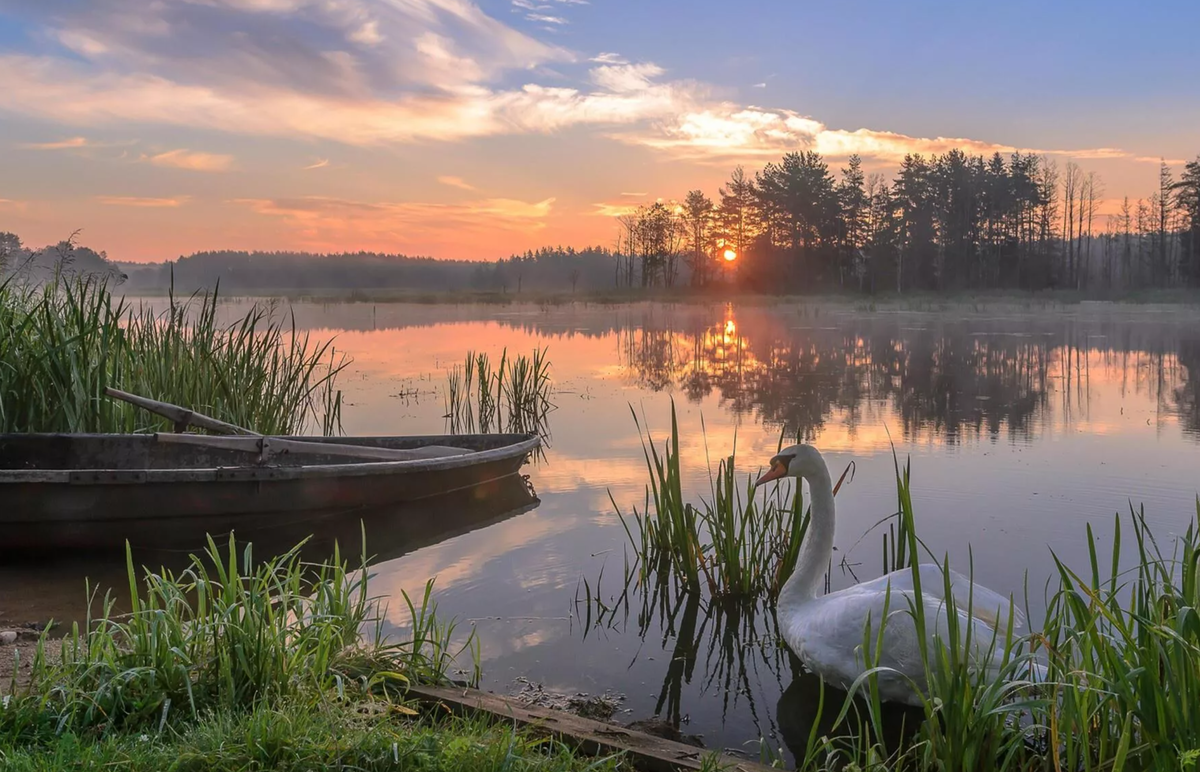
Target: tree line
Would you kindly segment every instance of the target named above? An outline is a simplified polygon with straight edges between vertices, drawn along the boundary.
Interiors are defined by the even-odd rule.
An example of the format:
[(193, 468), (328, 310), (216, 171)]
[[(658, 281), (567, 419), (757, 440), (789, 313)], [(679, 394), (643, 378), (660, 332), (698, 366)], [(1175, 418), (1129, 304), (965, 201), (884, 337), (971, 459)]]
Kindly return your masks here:
[(751, 174), (738, 166), (714, 198), (692, 189), (680, 200), (643, 205), (617, 218), (617, 235), (613, 247), (546, 247), (490, 262), (451, 260), (362, 251), (327, 255), (295, 251), (206, 251), (153, 264), (116, 263), (70, 240), (37, 251), (26, 248), (14, 234), (0, 234), (0, 271), (27, 264), (44, 271), (64, 256), (79, 269), (126, 274), (128, 289), (163, 289), (172, 283), (183, 292), (220, 284), (230, 292), (401, 289), (424, 291), (586, 291), (732, 283), (752, 292), (848, 291), (861, 293), (1006, 289), (1118, 290), (1200, 285), (1200, 155), (1178, 174), (1162, 162), (1156, 189), (1135, 202), (1125, 197), (1115, 212), (1100, 213), (1105, 187), (1097, 174), (1035, 154), (973, 156), (956, 149), (938, 156), (907, 155), (893, 178), (865, 172), (860, 157), (852, 155), (836, 177), (823, 157), (813, 151), (793, 152)]
[(1072, 288), (1089, 289), (1200, 286), (1200, 157), (1187, 164), (1178, 179), (1166, 163), (1161, 164), (1158, 188), (1136, 203), (1125, 198), (1118, 212), (1100, 215), (1103, 180), (1069, 161), (1061, 170), (1054, 160), (1032, 154), (973, 156), (956, 149), (938, 156), (907, 155), (891, 182), (881, 174), (865, 174), (860, 157), (852, 155), (836, 179), (823, 157), (811, 151), (789, 153), (750, 176), (739, 166), (713, 200), (700, 190), (689, 191), (683, 200), (645, 205), (618, 219), (618, 281), (625, 286), (674, 286), (686, 270), (688, 281), (696, 285), (727, 277), (763, 291), (831, 289), (875, 292), (879, 291)]

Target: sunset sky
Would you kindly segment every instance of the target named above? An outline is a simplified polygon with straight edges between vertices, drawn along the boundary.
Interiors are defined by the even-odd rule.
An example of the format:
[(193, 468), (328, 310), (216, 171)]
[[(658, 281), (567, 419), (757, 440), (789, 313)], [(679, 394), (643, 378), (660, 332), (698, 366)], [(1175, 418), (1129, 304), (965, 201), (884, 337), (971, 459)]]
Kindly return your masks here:
[(1036, 150), (1100, 173), (1106, 200), (1152, 193), (1160, 157), (1177, 166), (1200, 153), (1200, 3), (1195, 0), (1010, 2), (590, 0), (0, 0), (0, 225), (37, 247), (82, 229), (80, 241), (119, 260), (159, 260), (209, 248), (369, 250), (486, 260), (547, 244), (612, 244), (615, 212), (640, 202), (680, 197), (697, 186), (712, 196), (738, 162), (752, 170), (792, 149), (816, 149), (838, 170), (849, 153), (860, 153), (868, 169), (890, 172), (906, 152)]

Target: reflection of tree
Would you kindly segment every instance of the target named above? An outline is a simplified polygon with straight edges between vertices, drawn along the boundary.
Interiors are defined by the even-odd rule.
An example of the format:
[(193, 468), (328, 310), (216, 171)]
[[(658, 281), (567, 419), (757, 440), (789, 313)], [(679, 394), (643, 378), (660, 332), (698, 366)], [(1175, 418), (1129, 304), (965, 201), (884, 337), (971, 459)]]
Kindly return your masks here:
[(1173, 396), (1184, 432), (1200, 438), (1200, 339), (1186, 341), (1180, 346), (1178, 360), (1185, 373), (1181, 383), (1174, 391)]
[[(721, 693), (723, 721), (742, 701), (763, 737), (774, 734), (773, 715), (760, 716), (755, 696), (763, 693), (764, 679), (783, 689), (788, 654), (780, 644), (774, 612), (755, 599), (747, 603), (717, 602), (672, 580), (642, 583), (627, 567), (619, 593), (604, 600), (600, 592), (603, 573), (597, 579), (594, 591), (589, 583), (586, 596), (576, 595), (575, 603), (582, 624), (582, 637), (607, 629), (625, 632), (633, 623), (637, 636), (644, 642), (659, 637), (662, 651), (669, 659), (655, 706), (655, 714), (677, 733), (687, 718), (683, 705), (695, 699), (690, 690), (703, 694)], [(702, 664), (701, 676), (696, 679), (696, 664)]]
[(758, 415), (762, 420), (804, 440), (812, 440), (835, 415), (853, 433), (869, 411), (890, 411), (897, 417), (906, 440), (930, 433), (952, 443), (984, 435), (1030, 439), (1050, 417), (1069, 422), (1087, 408), (1091, 361), (1099, 355), (1109, 373), (1160, 400), (1170, 399), (1188, 431), (1200, 431), (1197, 403), (1200, 339), (1179, 339), (1178, 326), (1155, 331), (1117, 322), (1080, 323), (1074, 320), (1007, 321), (936, 318), (903, 324), (885, 317), (841, 317), (826, 325), (800, 316), (800, 324), (791, 324), (784, 313), (751, 309), (735, 318), (728, 308), (708, 326), (697, 324), (693, 315), (674, 325), (671, 315), (643, 319), (642, 327), (622, 334), (622, 354), (630, 376), (639, 386), (652, 389), (679, 388), (694, 403), (716, 392), (733, 412)]

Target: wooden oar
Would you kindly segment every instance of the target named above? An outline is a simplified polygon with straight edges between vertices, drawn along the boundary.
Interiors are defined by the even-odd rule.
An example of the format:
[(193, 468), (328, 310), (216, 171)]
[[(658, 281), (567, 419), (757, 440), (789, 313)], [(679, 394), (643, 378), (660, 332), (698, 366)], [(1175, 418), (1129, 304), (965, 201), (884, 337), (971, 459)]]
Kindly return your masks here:
[[(222, 421), (186, 408), (121, 391), (110, 387), (104, 390), (109, 397), (125, 401), (173, 421), (177, 434), (156, 433), (156, 442), (186, 444), (258, 453), (261, 462), (273, 455), (284, 453), (331, 455), (368, 460), (385, 461), (424, 459), (464, 455), (475, 451), (451, 446), (427, 446), (411, 449), (382, 448), (335, 443), (267, 437), (251, 430)], [(196, 426), (227, 435), (244, 435), (219, 437), (181, 433), (189, 426)]]
[(106, 395), (112, 398), (124, 401), (166, 418), (174, 422), (176, 432), (182, 432), (189, 426), (195, 426), (224, 434), (236, 434), (260, 436), (257, 432), (216, 419), (189, 409), (125, 392), (108, 386), (105, 390)]
[(340, 456), (375, 461), (392, 461), (437, 458), (464, 455), (475, 452), (469, 449), (446, 446), (427, 446), (409, 449), (384, 448), (337, 443), (256, 436), (252, 437), (211, 436), (207, 435), (159, 433), (155, 435), (157, 442), (169, 444), (184, 444), (228, 450), (259, 453), (263, 458), (286, 453)]

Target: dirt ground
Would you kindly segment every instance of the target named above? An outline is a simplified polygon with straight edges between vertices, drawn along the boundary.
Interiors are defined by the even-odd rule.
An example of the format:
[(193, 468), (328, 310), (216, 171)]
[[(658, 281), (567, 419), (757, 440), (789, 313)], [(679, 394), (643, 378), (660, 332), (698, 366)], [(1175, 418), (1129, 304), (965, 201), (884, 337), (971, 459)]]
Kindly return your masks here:
[[(32, 663), (36, 652), (39, 632), (25, 628), (14, 628), (0, 624), (0, 695), (8, 693), (14, 685), (19, 686), (27, 683)], [(3, 643), (4, 632), (16, 632), (17, 640), (11, 643)]]

